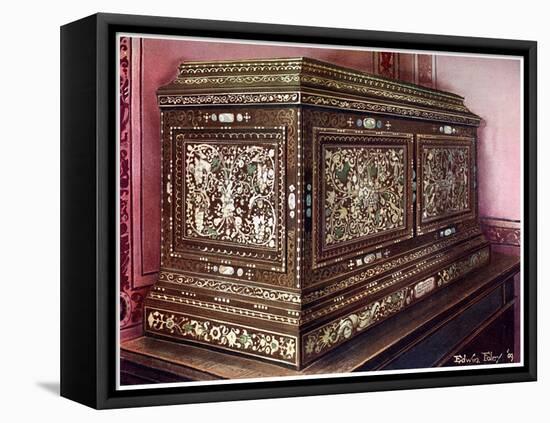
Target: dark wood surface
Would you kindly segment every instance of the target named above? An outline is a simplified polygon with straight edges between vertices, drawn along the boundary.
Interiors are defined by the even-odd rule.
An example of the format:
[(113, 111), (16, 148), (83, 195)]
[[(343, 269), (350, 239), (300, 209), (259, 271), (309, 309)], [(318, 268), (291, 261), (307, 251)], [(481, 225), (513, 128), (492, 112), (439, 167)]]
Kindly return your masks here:
[[(490, 264), (471, 275), (421, 302), (404, 313), (391, 318), (348, 342), (301, 371), (210, 349), (148, 337), (142, 337), (123, 343), (121, 347), (122, 372), (126, 371), (135, 379), (155, 381), (150, 372), (156, 370), (162, 374), (170, 374), (171, 381), (178, 378), (182, 381), (191, 380), (236, 379), (281, 376), (288, 376), (339, 373), (347, 373), (355, 371), (380, 369), (460, 314), (500, 287), (519, 271), (519, 258), (500, 254), (493, 254)], [(509, 307), (513, 299), (502, 298), (502, 309)], [(464, 342), (464, 338), (457, 341), (453, 349)], [(138, 374), (142, 368), (143, 378)], [(485, 323), (480, 321), (479, 328)]]

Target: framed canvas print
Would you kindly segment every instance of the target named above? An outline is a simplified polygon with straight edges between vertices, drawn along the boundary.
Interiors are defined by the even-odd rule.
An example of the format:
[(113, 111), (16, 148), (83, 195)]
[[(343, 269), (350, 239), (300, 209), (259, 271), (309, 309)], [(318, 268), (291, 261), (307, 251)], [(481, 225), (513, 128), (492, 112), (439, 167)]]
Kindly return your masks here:
[(96, 408), (106, 408), (536, 380), (536, 42), (120, 15), (96, 14), (61, 28), (61, 257), (61, 395)]

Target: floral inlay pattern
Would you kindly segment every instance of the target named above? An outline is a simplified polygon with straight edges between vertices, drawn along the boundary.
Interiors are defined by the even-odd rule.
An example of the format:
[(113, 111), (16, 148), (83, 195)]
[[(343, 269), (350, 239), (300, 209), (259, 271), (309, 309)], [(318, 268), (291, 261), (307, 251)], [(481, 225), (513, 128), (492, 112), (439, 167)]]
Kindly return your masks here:
[(408, 288), (404, 288), (366, 306), (357, 312), (350, 314), (344, 318), (317, 329), (304, 337), (304, 351), (305, 355), (308, 360), (315, 357), (340, 344), (351, 337), (369, 327), (373, 324), (402, 309), (406, 304), (406, 298), (412, 291)]
[(195, 277), (183, 275), (167, 271), (161, 271), (159, 274), (159, 280), (182, 285), (196, 287), (226, 293), (234, 294), (252, 298), (290, 303), (301, 303), (301, 296), (295, 293), (286, 291), (224, 281), (219, 281), (205, 277)]
[(427, 146), (422, 149), (423, 178), (422, 182), (423, 194), (423, 204), (422, 219), (424, 220), (468, 210), (470, 206), (469, 185), (469, 169), (470, 163), (468, 147), (445, 147)]
[(325, 245), (329, 246), (343, 242), (365, 237), (384, 231), (403, 227), (405, 223), (405, 148), (393, 147), (342, 147), (326, 146), (323, 156), (325, 183), (324, 199)]
[(159, 332), (163, 332), (214, 345), (268, 357), (280, 359), (294, 363), (296, 358), (296, 342), (295, 338), (240, 327), (219, 322), (199, 319), (184, 315), (154, 310), (149, 310), (147, 320), (148, 329)]
[(483, 249), (462, 260), (456, 262), (444, 269), (438, 272), (437, 276), (438, 278), (438, 286), (446, 284), (465, 274), (471, 270), (487, 263), (490, 257), (490, 253), (488, 249)]
[(185, 225), (185, 237), (202, 238), (223, 241), (228, 241), (249, 246), (276, 249), (277, 243), (276, 181), (277, 175), (276, 158), (277, 144), (245, 144), (187, 143), (185, 150), (185, 194), (184, 198), (186, 214)]

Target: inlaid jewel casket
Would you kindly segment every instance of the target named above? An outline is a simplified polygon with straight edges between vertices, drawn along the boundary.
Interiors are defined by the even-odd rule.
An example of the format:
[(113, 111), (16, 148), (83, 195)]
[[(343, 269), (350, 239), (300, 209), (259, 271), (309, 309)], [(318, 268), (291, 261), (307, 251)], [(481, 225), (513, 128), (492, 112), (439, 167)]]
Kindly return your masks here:
[(161, 122), (162, 170), (161, 272), (146, 300), (144, 322), (146, 334), (194, 344), (302, 368), (347, 341), (397, 313), (407, 313), (418, 302), (490, 261), (489, 247), (478, 225), (476, 181), (476, 130), (481, 118), (468, 111), (461, 96), (374, 76), (306, 58), (182, 63), (177, 79), (157, 91)]

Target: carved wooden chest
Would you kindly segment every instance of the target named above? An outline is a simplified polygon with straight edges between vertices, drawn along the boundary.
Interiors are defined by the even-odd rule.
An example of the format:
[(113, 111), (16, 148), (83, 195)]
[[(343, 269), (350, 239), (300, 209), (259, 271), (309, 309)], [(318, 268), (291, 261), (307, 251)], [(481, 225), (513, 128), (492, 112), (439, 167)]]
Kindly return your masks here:
[(353, 337), (397, 313), (409, 313), (419, 301), (489, 261), (491, 253), (478, 225), (476, 181), (476, 129), (481, 119), (465, 107), (461, 96), (382, 78), (306, 58), (183, 63), (176, 80), (157, 91), (161, 115), (162, 165), (162, 234), (160, 277), (146, 298), (144, 326), (147, 334), (198, 344), (301, 368)]

